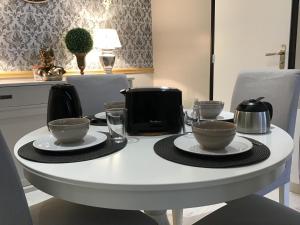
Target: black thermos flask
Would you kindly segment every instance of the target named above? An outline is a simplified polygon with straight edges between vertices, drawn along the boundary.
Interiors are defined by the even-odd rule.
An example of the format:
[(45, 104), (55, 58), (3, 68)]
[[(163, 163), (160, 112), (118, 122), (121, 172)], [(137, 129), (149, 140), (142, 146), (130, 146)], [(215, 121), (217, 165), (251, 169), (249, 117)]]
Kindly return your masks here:
[(47, 116), (47, 125), (49, 121), (50, 121), (63, 118), (71, 118), (82, 117), (82, 110), (80, 100), (77, 92), (74, 86), (70, 84), (58, 84), (53, 86), (52, 86), (49, 93), (48, 103)]

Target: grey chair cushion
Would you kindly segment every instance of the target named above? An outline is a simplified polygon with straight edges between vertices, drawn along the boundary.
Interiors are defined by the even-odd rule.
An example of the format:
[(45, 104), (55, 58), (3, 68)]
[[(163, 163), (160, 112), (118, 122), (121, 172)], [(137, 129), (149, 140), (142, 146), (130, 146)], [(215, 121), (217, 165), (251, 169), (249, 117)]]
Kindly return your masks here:
[(250, 98), (265, 97), (264, 100), (270, 102), (273, 106), (274, 111), (272, 121), (272, 123), (287, 131), (292, 137), (294, 133), (297, 111), (300, 87), (300, 70), (267, 70), (265, 71), (249, 71), (241, 72), (238, 77), (234, 89), (231, 102), (231, 110), (233, 113), (238, 104), (244, 100)]
[(33, 221), (33, 225), (158, 225), (155, 221), (145, 214), (139, 211), (120, 210), (116, 210), (93, 207), (77, 204), (72, 203), (65, 201), (53, 198), (33, 206), (30, 208)]
[(195, 225), (300, 225), (300, 213), (266, 198), (259, 196), (255, 195), (251, 195), (244, 198), (229, 202), (227, 205), (215, 211), (194, 224)]
[(67, 82), (75, 86), (79, 96), (81, 103), (84, 116), (85, 115), (93, 115), (99, 112), (104, 111), (104, 102), (121, 101), (125, 101), (125, 97), (121, 94), (120, 95), (120, 90), (124, 89), (129, 88), (129, 84), (126, 75), (118, 75), (114, 74), (112, 75), (95, 75), (73, 76), (69, 76), (66, 78)]
[[(245, 100), (250, 98), (265, 97), (264, 100), (270, 102), (273, 107), (273, 114), (272, 123), (280, 127), (290, 134), (293, 138), (295, 127), (300, 87), (300, 70), (263, 70), (261, 71), (245, 71), (240, 73), (237, 79), (232, 96), (231, 106), (231, 110), (233, 113), (238, 104)], [(259, 194), (263, 195), (290, 181), (291, 159), (289, 159), (286, 164), (286, 168), (282, 175), (274, 182), (258, 192)]]

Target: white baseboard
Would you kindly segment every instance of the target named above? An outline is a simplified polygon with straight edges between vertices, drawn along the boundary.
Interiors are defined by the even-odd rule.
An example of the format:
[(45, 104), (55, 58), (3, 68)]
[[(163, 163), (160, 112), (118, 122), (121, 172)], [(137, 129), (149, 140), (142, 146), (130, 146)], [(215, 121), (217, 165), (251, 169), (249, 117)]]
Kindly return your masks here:
[(32, 185), (28, 185), (28, 186), (23, 187), (24, 192), (27, 193), (38, 190)]

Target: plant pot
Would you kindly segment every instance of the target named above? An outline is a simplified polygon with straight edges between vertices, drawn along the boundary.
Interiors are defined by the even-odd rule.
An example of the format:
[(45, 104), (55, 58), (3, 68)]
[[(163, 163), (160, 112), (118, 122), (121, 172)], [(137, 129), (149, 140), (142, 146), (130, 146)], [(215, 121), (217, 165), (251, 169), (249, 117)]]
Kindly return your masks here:
[(77, 61), (78, 68), (80, 69), (80, 74), (83, 75), (84, 75), (84, 70), (86, 65), (85, 63), (85, 59), (86, 53), (75, 53), (75, 54)]

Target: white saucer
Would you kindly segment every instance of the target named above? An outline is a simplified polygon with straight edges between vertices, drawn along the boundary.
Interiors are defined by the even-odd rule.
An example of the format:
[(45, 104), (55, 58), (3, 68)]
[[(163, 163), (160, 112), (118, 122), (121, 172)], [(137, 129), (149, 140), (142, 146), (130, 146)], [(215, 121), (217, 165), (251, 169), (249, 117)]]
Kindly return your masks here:
[[(216, 120), (225, 121), (229, 120), (233, 120), (234, 118), (234, 113), (226, 111), (222, 111), (219, 116), (217, 116)], [(187, 111), (189, 117), (190, 115), (191, 117), (192, 110), (184, 110)], [(201, 120), (211, 120), (213, 119), (209, 119), (201, 118)]]
[(174, 140), (174, 145), (179, 149), (186, 152), (202, 155), (215, 156), (223, 156), (239, 154), (246, 152), (252, 149), (253, 145), (250, 141), (242, 137), (236, 136), (235, 137), (233, 141), (224, 149), (220, 150), (206, 150), (201, 147), (197, 141), (192, 133), (190, 133), (179, 137)]
[(65, 144), (58, 144), (56, 138), (51, 135), (44, 136), (34, 141), (33, 144), (34, 147), (40, 150), (57, 152), (64, 151), (73, 151), (91, 147), (102, 143), (106, 141), (107, 137), (106, 135), (102, 133), (89, 131), (82, 141), (80, 142), (71, 143)]
[(102, 120), (106, 120), (106, 113), (105, 112), (102, 112), (95, 114), (95, 118), (102, 119)]
[[(225, 121), (229, 120), (233, 120), (234, 118), (234, 113), (225, 111), (223, 111), (220, 113), (221, 114), (217, 116), (216, 120)], [(202, 119), (200, 120), (212, 120), (210, 119), (200, 118)]]

